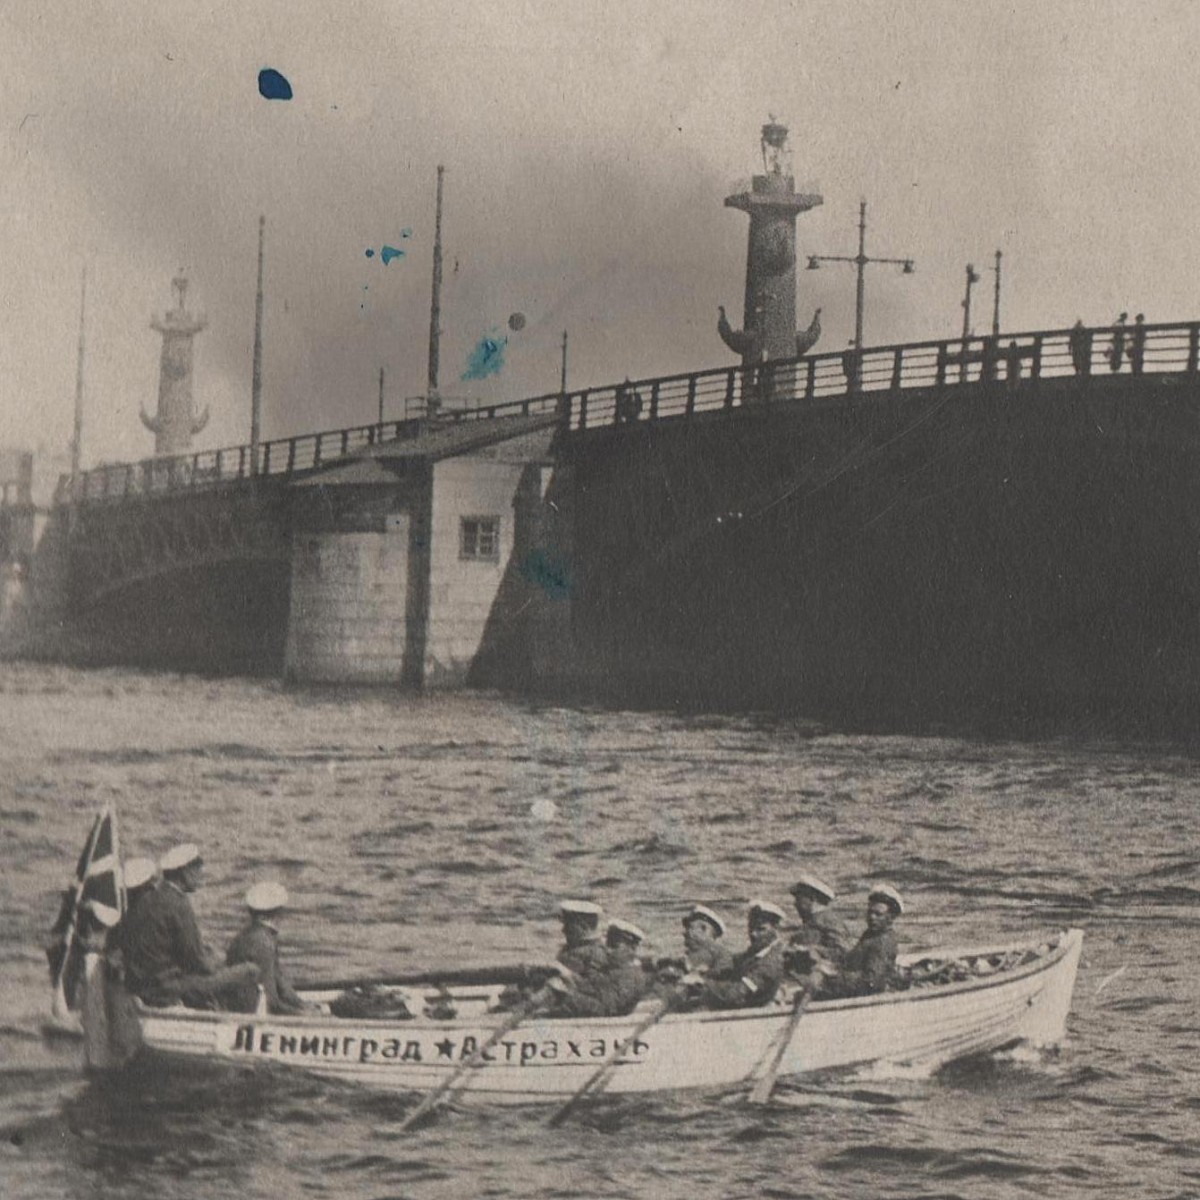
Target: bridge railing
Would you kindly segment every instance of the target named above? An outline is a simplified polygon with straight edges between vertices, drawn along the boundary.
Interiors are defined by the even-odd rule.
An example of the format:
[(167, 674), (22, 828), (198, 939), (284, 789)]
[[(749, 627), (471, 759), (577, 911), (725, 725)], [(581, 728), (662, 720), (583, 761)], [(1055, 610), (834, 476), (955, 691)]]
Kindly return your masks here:
[[(411, 417), (401, 420), (319, 432), (260, 443), (255, 454), (249, 444), (198, 452), (190, 455), (151, 458), (129, 463), (107, 464), (82, 472), (73, 480), (66, 474), (59, 480), (55, 503), (84, 503), (197, 490), (257, 477), (282, 476), (313, 470), (330, 461), (371, 446), (402, 440), (427, 427), (427, 421)], [(441, 410), (430, 420), (440, 427), (506, 416), (550, 414), (560, 411), (561, 397), (556, 393), (532, 398), (467, 409)]]
[[(573, 432), (638, 422), (685, 418), (698, 413), (764, 403), (817, 401), (984, 382), (1012, 384), (1073, 376), (1103, 377), (1135, 374), (1196, 373), (1200, 323), (1169, 324), (1042, 331), (892, 345), (869, 348), (861, 356), (849, 351), (616, 384), (569, 394), (568, 426)], [(1120, 342), (1120, 354), (1113, 358), (1113, 343)]]
[(326, 431), (262, 443), (254, 455), (247, 444), (183, 456), (103, 466), (60, 480), (57, 502), (89, 502), (194, 490), (255, 477), (285, 476), (310, 470), (365, 447), (412, 437), (431, 422), (443, 426), (515, 415), (557, 415), (568, 432), (583, 432), (616, 425), (684, 419), (701, 413), (786, 402), (824, 402), (847, 398), (861, 402), (902, 391), (985, 383), (1014, 386), (1070, 376), (1113, 377), (1132, 374), (1196, 374), (1200, 357), (1200, 322), (1136, 326), (1066, 329), (872, 347), (858, 356), (853, 350), (647, 379), (466, 409), (442, 410), (434, 416)]

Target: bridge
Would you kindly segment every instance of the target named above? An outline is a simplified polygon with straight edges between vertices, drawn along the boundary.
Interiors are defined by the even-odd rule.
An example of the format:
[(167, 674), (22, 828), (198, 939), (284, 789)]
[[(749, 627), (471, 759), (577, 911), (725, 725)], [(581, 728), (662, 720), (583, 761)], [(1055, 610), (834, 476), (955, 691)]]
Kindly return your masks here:
[[(1200, 393), (1200, 322), (1053, 330), (909, 343), (663, 376), (173, 457), (99, 466), (61, 481), (44, 546), (56, 553), (57, 606), (37, 600), (75, 638), (74, 659), (264, 672), (314, 681), (515, 685), (532, 680), (605, 681), (622, 701), (631, 679), (651, 695), (663, 681), (722, 703), (780, 695), (902, 694), (920, 678), (951, 697), (964, 661), (978, 660), (980, 694), (1002, 696), (1065, 660), (1081, 693), (1134, 671), (1122, 656), (1181, 620), (1161, 599), (1192, 595), (1191, 505)], [(1113, 597), (1103, 652), (1080, 634), (1071, 648), (1036, 629), (1091, 629), (1077, 609), (1098, 597)]]
[[(1064, 329), (880, 346), (856, 355), (854, 350), (630, 381), (382, 423), (329, 430), (264, 442), (255, 449), (248, 444), (177, 456), (103, 465), (61, 480), (56, 499), (59, 504), (86, 505), (280, 480), (312, 474), (345, 457), (419, 436), (432, 426), (465, 428), (477, 422), (516, 417), (555, 415), (564, 435), (582, 434), (612, 427), (680, 421), (762, 405), (821, 405), (841, 401), (881, 402), (900, 393), (983, 386), (1034, 387), (1047, 380), (1086, 378), (1095, 383), (1135, 375), (1192, 377), (1200, 367), (1200, 322), (1136, 326)], [(1114, 366), (1113, 340), (1121, 341), (1121, 353)]]

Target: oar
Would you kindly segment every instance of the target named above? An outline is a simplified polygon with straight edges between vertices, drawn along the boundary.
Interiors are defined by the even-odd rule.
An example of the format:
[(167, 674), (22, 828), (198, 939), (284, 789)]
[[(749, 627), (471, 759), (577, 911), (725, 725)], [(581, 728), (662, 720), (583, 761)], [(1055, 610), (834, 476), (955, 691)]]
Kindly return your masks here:
[(555, 1127), (562, 1123), (584, 1097), (601, 1091), (618, 1064), (621, 1057), (630, 1046), (670, 1011), (672, 1005), (665, 1003), (643, 1019), (623, 1042), (614, 1041), (613, 1047), (598, 1068), (570, 1098), (551, 1115), (547, 1122), (548, 1126)]
[(523, 1021), (527, 1019), (550, 996), (550, 989), (544, 987), (512, 1013), (507, 1020), (501, 1023), (486, 1041), (482, 1043), (400, 1123), (399, 1130), (405, 1131), (429, 1113), (459, 1082), (468, 1072), (484, 1061), (486, 1053), (496, 1045)]
[(783, 1058), (795, 1035), (796, 1031), (811, 998), (813, 990), (809, 985), (796, 994), (786, 1027), (783, 1031), (769, 1068), (757, 1082), (749, 1097), (751, 1104), (761, 1105), (768, 1102), (774, 1088)]

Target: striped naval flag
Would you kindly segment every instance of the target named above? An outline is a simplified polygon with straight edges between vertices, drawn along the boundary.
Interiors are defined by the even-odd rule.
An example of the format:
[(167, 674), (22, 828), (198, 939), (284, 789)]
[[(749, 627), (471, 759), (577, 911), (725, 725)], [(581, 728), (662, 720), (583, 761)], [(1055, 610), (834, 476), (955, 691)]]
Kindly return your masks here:
[(105, 805), (97, 816), (79, 859), (73, 880), (64, 893), (47, 952), (54, 995), (53, 1012), (60, 1019), (76, 1008), (78, 984), (83, 972), (84, 957), (98, 927), (109, 928), (117, 924), (125, 910), (125, 897), (120, 860), (116, 814), (111, 806)]

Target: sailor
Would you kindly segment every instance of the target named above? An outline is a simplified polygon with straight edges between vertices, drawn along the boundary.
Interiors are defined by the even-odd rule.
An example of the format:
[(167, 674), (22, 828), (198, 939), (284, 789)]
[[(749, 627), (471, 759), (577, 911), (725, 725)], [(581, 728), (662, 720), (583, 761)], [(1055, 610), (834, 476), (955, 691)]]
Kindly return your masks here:
[(734, 956), (721, 941), (727, 929), (724, 920), (711, 908), (698, 903), (683, 916), (684, 957), (660, 959), (655, 968), (655, 989), (675, 1008), (694, 1008), (699, 1002), (701, 988), (708, 975), (721, 975), (730, 969)]
[(867, 928), (857, 943), (846, 955), (838, 975), (829, 981), (823, 994), (850, 996), (877, 993), (886, 990), (894, 972), (898, 948), (897, 937), (893, 929), (894, 921), (904, 912), (904, 903), (896, 889), (884, 882), (873, 886), (868, 894)]
[(160, 1006), (181, 1002), (190, 1007), (212, 1007), (220, 993), (231, 985), (257, 981), (258, 970), (249, 964), (217, 971), (209, 960), (189, 898), (201, 881), (203, 861), (197, 845), (188, 842), (170, 849), (160, 860), (163, 884), (148, 891), (127, 913), (122, 945), (125, 956), (126, 983), (130, 990), (148, 1004)]
[(608, 966), (609, 952), (600, 939), (599, 927), (602, 910), (598, 905), (587, 901), (567, 899), (560, 904), (560, 914), (564, 943), (557, 955), (557, 961), (570, 972), (583, 978)]
[(784, 976), (784, 943), (781, 936), (781, 928), (785, 915), (782, 909), (767, 900), (753, 900), (749, 907), (747, 920), (749, 943), (747, 949), (734, 958), (729, 968), (719, 974), (710, 974), (702, 989), (701, 1000), (705, 1007), (720, 1009), (757, 1007), (768, 1004), (774, 997)]
[(722, 942), (726, 929), (725, 923), (717, 913), (707, 906), (697, 904), (683, 918), (685, 953), (684, 965), (687, 973), (701, 976), (726, 971), (732, 965), (733, 955)]
[(225, 998), (229, 1009), (240, 1012), (254, 1012), (258, 1006), (260, 988), (269, 1014), (294, 1014), (317, 1007), (302, 1000), (286, 979), (280, 967), (277, 920), (288, 904), (288, 894), (284, 886), (276, 882), (261, 882), (252, 886), (244, 896), (249, 915), (247, 922), (230, 943), (226, 955), (226, 965), (231, 967), (250, 962), (257, 967), (259, 975), (258, 985), (243, 985), (230, 989)]
[(837, 895), (827, 883), (810, 874), (801, 874), (790, 890), (797, 913), (801, 921), (800, 927), (792, 933), (788, 943), (791, 948), (806, 949), (816, 958), (821, 958), (835, 966), (839, 965), (853, 944), (853, 939), (846, 926), (829, 908)]
[(614, 919), (609, 923), (606, 933), (607, 963), (586, 976), (577, 975), (551, 980), (549, 987), (555, 993), (551, 1010), (554, 1016), (620, 1016), (630, 1013), (648, 991), (649, 979), (638, 955), (646, 936), (638, 926), (624, 920)]

